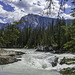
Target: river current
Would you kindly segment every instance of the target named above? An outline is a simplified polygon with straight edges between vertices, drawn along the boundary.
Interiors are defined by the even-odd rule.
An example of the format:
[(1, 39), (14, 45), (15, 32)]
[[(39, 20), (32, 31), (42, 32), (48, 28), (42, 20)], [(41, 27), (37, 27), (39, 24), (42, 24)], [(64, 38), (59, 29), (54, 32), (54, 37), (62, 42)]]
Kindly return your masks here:
[[(4, 65), (0, 65), (0, 75), (62, 75), (59, 73), (60, 69), (61, 69), (69, 67), (74, 67), (75, 65), (65, 65), (67, 64), (61, 65), (59, 64), (60, 60), (61, 59), (65, 56), (67, 58), (71, 58), (75, 57), (75, 55), (71, 54), (56, 54), (48, 53), (40, 52), (36, 52), (35, 49), (4, 49), (7, 50), (12, 50), (25, 52), (27, 54), (22, 55), (22, 58), (18, 58), (22, 60), (11, 64)], [(51, 63), (54, 59), (55, 56), (59, 58), (57, 66), (53, 67), (52, 67)]]

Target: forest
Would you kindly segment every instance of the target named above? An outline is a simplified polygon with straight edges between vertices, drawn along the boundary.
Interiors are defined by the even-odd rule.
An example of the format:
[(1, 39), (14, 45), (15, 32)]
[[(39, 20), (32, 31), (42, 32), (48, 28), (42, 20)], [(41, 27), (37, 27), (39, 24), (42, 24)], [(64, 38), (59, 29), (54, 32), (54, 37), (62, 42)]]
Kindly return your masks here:
[[(1, 9), (0, 16), (0, 75), (75, 75), (75, 0), (0, 0), (0, 11)], [(26, 15), (28, 14), (34, 14), (32, 15)]]
[(72, 20), (70, 24), (69, 22), (67, 26), (66, 23), (66, 22), (64, 18), (60, 19), (58, 18), (55, 26), (54, 23), (53, 19), (51, 25), (49, 22), (47, 27), (46, 29), (43, 23), (42, 27), (37, 27), (33, 29), (32, 29), (31, 25), (28, 25), (28, 27), (25, 26), (24, 29), (19, 29), (17, 26), (20, 22), (22, 25), (23, 21), (21, 22), (22, 21), (17, 22), (13, 22), (11, 25), (10, 23), (6, 29), (5, 27), (0, 30), (0, 47), (3, 48), (37, 48), (39, 46), (45, 46), (49, 47), (50, 46), (55, 47), (59, 50), (64, 50), (66, 52), (73, 52), (71, 53), (75, 52), (75, 19)]

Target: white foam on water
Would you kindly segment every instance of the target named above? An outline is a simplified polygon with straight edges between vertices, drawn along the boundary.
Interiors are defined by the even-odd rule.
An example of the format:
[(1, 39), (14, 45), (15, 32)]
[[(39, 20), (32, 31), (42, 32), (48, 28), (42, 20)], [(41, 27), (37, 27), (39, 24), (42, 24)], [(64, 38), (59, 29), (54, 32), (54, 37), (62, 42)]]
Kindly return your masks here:
[[(61, 65), (59, 63), (61, 58), (62, 59), (64, 57), (68, 58), (72, 58), (75, 57), (75, 55), (71, 54), (54, 54), (50, 53), (38, 52), (34, 52), (34, 51), (30, 53), (29, 52), (23, 56), (22, 63), (23, 63), (33, 68), (39, 69), (52, 70), (58, 70), (69, 67), (74, 67), (74, 65), (65, 65), (67, 64)], [(55, 58), (55, 56), (59, 58), (57, 66), (53, 67), (52, 68), (51, 62), (53, 62)]]
[[(24, 75), (38, 75), (38, 74), (33, 74), (33, 71), (34, 73), (36, 72), (36, 70), (39, 70), (38, 72), (40, 71), (41, 73), (43, 70), (44, 74), (39, 74), (39, 75), (50, 75), (49, 73), (51, 73), (52, 72), (52, 75), (53, 75), (53, 72), (52, 71), (54, 71), (54, 75), (61, 75), (58, 72), (54, 71), (55, 70), (59, 71), (60, 69), (67, 68), (67, 67), (74, 67), (75, 65), (66, 65), (66, 64), (60, 65), (59, 63), (61, 58), (62, 59), (63, 57), (66, 57), (66, 58), (72, 58), (75, 57), (75, 55), (72, 54), (52, 54), (53, 53), (35, 52), (35, 49), (5, 49), (5, 50), (15, 50), (15, 51), (21, 51), (27, 53), (22, 56), (21, 61), (15, 63), (9, 64), (8, 65), (2, 65), (0, 66), (0, 73), (3, 73), (3, 72), (11, 72), (11, 69), (12, 71), (14, 73), (14, 72), (23, 72), (23, 73), (27, 73), (27, 74)], [(57, 66), (54, 67), (52, 67), (51, 62), (53, 62), (55, 57), (55, 56), (59, 58), (58, 60)], [(23, 74), (14, 74), (14, 75), (23, 75)], [(30, 70), (31, 73), (29, 74), (28, 71)], [(46, 71), (48, 71), (48, 73), (47, 74), (45, 74)], [(40, 70), (42, 70), (41, 72)], [(6, 74), (9, 75), (9, 74)], [(34, 71), (35, 70), (35, 72)], [(44, 71), (44, 70), (46, 70)], [(51, 72), (50, 71), (51, 71)]]

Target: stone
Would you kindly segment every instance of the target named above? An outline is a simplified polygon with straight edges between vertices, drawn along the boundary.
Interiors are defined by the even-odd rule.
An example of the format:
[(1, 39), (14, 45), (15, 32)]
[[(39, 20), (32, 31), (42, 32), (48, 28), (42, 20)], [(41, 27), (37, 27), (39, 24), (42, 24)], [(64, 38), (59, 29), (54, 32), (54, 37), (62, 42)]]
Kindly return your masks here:
[(55, 62), (50, 63), (52, 64), (52, 68), (53, 67), (57, 66), (57, 63)]
[(21, 55), (24, 54), (26, 54), (20, 51), (11, 51), (13, 50), (9, 51), (5, 50), (0, 50), (0, 65), (3, 65), (13, 63), (21, 60), (22, 59), (18, 59), (16, 58), (21, 58)]
[(16, 62), (21, 60), (13, 57), (7, 56), (1, 56), (0, 59), (0, 65), (8, 64)]
[(63, 58), (60, 62), (60, 65), (66, 64), (66, 58), (64, 56)]
[(51, 47), (43, 46), (38, 46), (37, 50), (35, 51), (44, 52), (52, 52), (53, 50), (54, 49), (50, 46)]
[(52, 66), (53, 67), (57, 66), (58, 61), (58, 57), (55, 56), (54, 61), (51, 62)]
[(16, 55), (20, 55), (25, 54), (24, 52), (16, 51), (15, 53)]

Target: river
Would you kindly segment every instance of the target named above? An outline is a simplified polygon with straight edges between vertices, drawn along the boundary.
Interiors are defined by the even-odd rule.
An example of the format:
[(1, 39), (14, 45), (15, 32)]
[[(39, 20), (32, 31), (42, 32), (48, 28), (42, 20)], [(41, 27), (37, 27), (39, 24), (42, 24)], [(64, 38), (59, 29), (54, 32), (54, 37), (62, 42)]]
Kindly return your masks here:
[[(39, 52), (35, 52), (35, 49), (4, 49), (7, 50), (12, 50), (25, 52), (27, 54), (22, 55), (22, 58), (18, 58), (22, 60), (11, 64), (4, 65), (0, 65), (0, 75), (61, 75), (58, 71), (61, 69), (69, 67), (74, 67), (75, 65), (65, 65), (67, 64), (61, 65), (59, 63), (61, 58), (62, 59), (65, 55), (66, 58), (70, 58), (75, 57), (75, 55), (71, 54), (55, 54), (49, 53)], [(55, 56), (59, 58), (57, 66), (53, 67), (52, 68), (51, 62), (51, 60), (52, 62)]]

